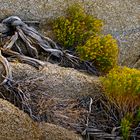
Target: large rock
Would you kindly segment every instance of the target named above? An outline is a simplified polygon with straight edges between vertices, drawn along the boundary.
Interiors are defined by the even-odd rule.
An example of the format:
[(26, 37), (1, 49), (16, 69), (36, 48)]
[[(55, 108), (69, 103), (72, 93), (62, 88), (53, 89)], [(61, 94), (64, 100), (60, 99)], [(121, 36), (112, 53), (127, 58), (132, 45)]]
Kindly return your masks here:
[(13, 105), (5, 100), (0, 99), (0, 140), (82, 140), (82, 138), (78, 135), (73, 132), (61, 127), (47, 123), (36, 123), (31, 120), (28, 115), (21, 111)]
[(138, 0), (94, 0), (95, 3), (89, 7), (89, 12), (94, 14), (98, 16), (96, 17), (103, 19), (105, 23), (104, 29), (104, 33), (107, 34), (112, 34), (118, 41), (120, 51), (119, 58), (119, 64), (122, 65), (127, 65), (125, 66), (140, 68), (140, 63), (137, 62), (140, 61), (140, 14), (139, 16), (140, 11), (139, 9), (140, 1)]
[(39, 140), (40, 134), (39, 130), (33, 122), (29, 117), (29, 116), (21, 111), (13, 105), (10, 103), (4, 100), (0, 99), (0, 140)]
[(0, 17), (1, 19), (5, 17), (6, 16), (12, 15), (16, 15), (23, 19), (43, 20), (41, 19), (56, 15), (60, 15), (60, 13), (62, 14), (61, 10), (62, 11), (63, 10), (67, 3), (66, 4), (66, 0), (60, 0), (56, 1), (48, 0), (16, 0), (0, 0)]
[(71, 124), (76, 124), (80, 126), (81, 125), (79, 124), (84, 122), (84, 117), (86, 113), (87, 110), (83, 107), (79, 108), (74, 108), (74, 106), (80, 106), (81, 102), (81, 99), (88, 96), (95, 98), (101, 95), (102, 91), (102, 86), (97, 76), (92, 76), (87, 74), (83, 72), (80, 72), (74, 69), (70, 68), (66, 68), (58, 66), (58, 65), (47, 63), (46, 67), (40, 71), (35, 69), (35, 68), (26, 64), (16, 63), (11, 63), (12, 67), (13, 77), (15, 81), (19, 84), (19, 88), (26, 94), (28, 98), (26, 102), (30, 106), (32, 113), (31, 113), (33, 118), (40, 121), (47, 121), (51, 123), (52, 122), (55, 124), (60, 125), (64, 127), (70, 126), (71, 128), (75, 127)]
[[(71, 124), (75, 124), (79, 125), (81, 122), (83, 123), (84, 114), (87, 110), (81, 106), (82, 107), (76, 108), (73, 107), (76, 106), (80, 106), (82, 97), (83, 98), (86, 98), (88, 96), (95, 98), (100, 96), (102, 92), (102, 86), (97, 76), (92, 76), (87, 74), (83, 72), (80, 72), (74, 69), (70, 68), (65, 68), (54, 64), (46, 63), (46, 68), (45, 66), (42, 70), (38, 70), (33, 67), (26, 64), (16, 63), (11, 63), (13, 75), (13, 79), (17, 84), (18, 82), (18, 86), (23, 92), (26, 97), (23, 103), (25, 104), (24, 109), (21, 105), (21, 101), (16, 100), (12, 97), (16, 94), (14, 93), (16, 92), (10, 93), (6, 91), (1, 86), (0, 89), (1, 94), (0, 95), (1, 98), (6, 97), (6, 99), (22, 108), (28, 112), (30, 112), (29, 115), (34, 119), (38, 121), (48, 121), (49, 123), (53, 122), (54, 124), (61, 125), (62, 123), (62, 126), (67, 128), (67, 126)], [(71, 125), (72, 130), (75, 127)], [(17, 98), (17, 93), (16, 96)]]
[[(46, 68), (45, 66), (42, 70), (38, 70), (33, 67), (26, 64), (16, 63), (11, 63), (13, 75), (13, 79), (17, 84), (18, 82), (18, 86), (23, 92), (26, 97), (24, 101), (25, 106), (24, 110), (28, 110), (30, 112), (29, 115), (34, 119), (40, 121), (46, 121), (53, 122), (56, 124), (65, 124), (62, 126), (66, 126), (70, 123), (80, 123), (80, 119), (76, 116), (82, 117), (82, 109), (84, 108), (76, 108), (78, 109), (74, 111), (76, 112), (81, 112), (81, 115), (80, 113), (75, 116), (73, 115), (71, 119), (72, 111), (68, 113), (68, 110), (71, 110), (71, 103), (76, 106), (76, 105), (80, 104), (80, 99), (82, 98), (86, 98), (87, 96), (91, 96), (94, 98), (101, 95), (102, 91), (102, 86), (97, 76), (92, 76), (87, 74), (83, 72), (83, 73), (71, 68), (67, 68), (61, 67), (55, 64), (46, 63)], [(14, 104), (18, 105), (21, 109), (21, 101), (16, 100), (15, 102), (14, 96), (18, 97), (17, 96), (17, 93), (15, 96), (15, 92), (10, 93), (0, 86), (0, 92), (1, 92), (0, 96), (1, 98), (6, 97), (6, 99)], [(62, 110), (58, 112), (60, 105)]]
[(41, 139), (44, 140), (83, 140), (82, 137), (81, 137), (73, 132), (74, 131), (70, 131), (66, 129), (59, 126), (47, 123), (42, 123), (44, 124), (40, 124), (39, 127), (41, 130), (42, 134)]
[(23, 91), (27, 92), (32, 94), (32, 93), (37, 95), (41, 93), (43, 95), (49, 95), (56, 98), (56, 97), (63, 98), (67, 98), (71, 97), (74, 98), (86, 95), (86, 96), (91, 95), (99, 95), (97, 94), (101, 93), (101, 85), (99, 80), (97, 76), (92, 76), (85, 73), (80, 72), (72, 68), (67, 68), (61, 67), (55, 64), (47, 63), (45, 68), (41, 70), (40, 71), (31, 66), (30, 66), (26, 64), (17, 63), (13, 63), (11, 64), (12, 66), (13, 76), (15, 81), (19, 81), (19, 84)]

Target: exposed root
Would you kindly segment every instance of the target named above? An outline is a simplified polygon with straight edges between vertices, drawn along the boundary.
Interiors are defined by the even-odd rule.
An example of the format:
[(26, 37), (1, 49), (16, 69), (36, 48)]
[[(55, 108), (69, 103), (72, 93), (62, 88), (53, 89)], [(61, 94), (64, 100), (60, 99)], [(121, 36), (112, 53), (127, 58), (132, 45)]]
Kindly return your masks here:
[[(72, 52), (65, 51), (52, 40), (50, 38), (46, 37), (45, 37), (36, 31), (34, 28), (30, 27), (22, 21), (21, 20), (21, 19), (15, 16), (11, 16), (11, 17), (5, 19), (1, 22), (8, 28), (6, 30), (2, 32), (1, 38), (4, 39), (9, 37), (10, 35), (10, 39), (1, 47), (6, 50), (3, 51), (7, 51), (7, 49), (14, 50), (19, 53), (18, 56), (19, 59), (23, 59), (23, 55), (28, 55), (29, 57), (38, 59), (38, 55), (41, 49), (45, 51), (47, 56), (55, 57), (58, 62), (60, 62), (60, 65), (63, 66), (73, 67), (74, 68), (83, 70), (92, 74), (99, 75), (99, 74), (95, 67), (91, 64), (88, 62), (83, 61), (78, 57), (73, 55)], [(32, 60), (27, 57), (25, 62), (29, 62)], [(24, 54), (26, 53), (22, 50), (26, 50), (27, 54)], [(21, 46), (19, 43), (19, 41), (22, 45), (22, 48)], [(32, 62), (31, 65), (35, 66)], [(29, 61), (27, 60), (28, 58), (29, 60)], [(21, 57), (19, 56), (22, 55)]]
[[(0, 50), (0, 62), (4, 68), (3, 70), (5, 71), (3, 73), (1, 71), (2, 77), (1, 78), (4, 80), (0, 84), (1, 85), (5, 84), (6, 82), (8, 82), (9, 79), (12, 79), (12, 73), (11, 73), (11, 68), (6, 58), (2, 56), (2, 54), (1, 54), (1, 50)], [(4, 75), (3, 75), (4, 74)]]
[[(8, 63), (9, 58), (16, 59), (17, 59), (21, 62), (23, 62), (33, 66), (39, 69), (41, 67), (45, 67), (46, 63), (38, 59), (39, 58), (39, 54), (41, 50), (46, 53), (46, 57), (48, 57), (48, 62), (51, 58), (51, 60), (55, 59), (61, 66), (70, 67), (85, 71), (92, 74), (97, 75), (99, 75), (99, 73), (95, 67), (89, 62), (83, 61), (78, 57), (76, 56), (71, 52), (64, 50), (59, 46), (54, 41), (47, 37), (45, 37), (39, 33), (33, 28), (24, 23), (20, 18), (15, 16), (11, 16), (3, 20), (2, 23), (6, 28), (0, 34), (1, 43), (0, 50), (0, 63), (2, 67), (0, 80), (0, 85), (6, 92), (4, 93), (0, 93), (0, 97), (5, 99), (11, 102), (30, 115), (34, 120), (41, 121), (42, 116), (37, 115), (36, 110), (32, 104), (32, 99), (28, 93), (24, 93), (20, 87), (19, 86), (18, 81), (13, 81), (11, 69), (9, 62)], [(86, 129), (86, 133), (89, 125), (89, 119), (91, 111), (92, 101), (92, 97), (89, 110), (89, 114), (87, 118)]]

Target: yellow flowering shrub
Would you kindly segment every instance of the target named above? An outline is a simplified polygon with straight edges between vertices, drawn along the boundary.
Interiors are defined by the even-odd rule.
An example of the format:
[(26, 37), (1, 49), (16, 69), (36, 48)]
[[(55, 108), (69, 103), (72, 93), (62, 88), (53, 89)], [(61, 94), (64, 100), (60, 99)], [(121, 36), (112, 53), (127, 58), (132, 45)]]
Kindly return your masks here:
[(77, 53), (79, 54), (80, 58), (84, 60), (88, 60), (92, 61), (95, 66), (102, 72), (107, 72), (115, 66), (117, 65), (118, 55), (118, 46), (116, 41), (111, 35), (108, 35), (104, 36), (91, 36), (83, 46), (78, 46), (77, 49)]
[(116, 68), (112, 69), (106, 77), (101, 77), (101, 80), (104, 87), (106, 96), (108, 97), (110, 101), (114, 102), (121, 110), (125, 112), (126, 111), (131, 111), (135, 109), (136, 107), (140, 107), (140, 70), (128, 68), (126, 67), (114, 67)]
[(81, 5), (76, 4), (67, 8), (65, 12), (66, 14), (66, 16), (62, 16), (57, 18), (57, 19), (52, 22), (53, 30), (55, 37), (58, 43), (67, 48), (74, 48), (78, 45), (83, 45), (85, 42), (89, 37), (97, 34), (100, 33), (103, 23), (102, 21), (98, 19), (93, 17), (93, 16), (86, 14), (85, 10), (84, 9)]
[(133, 114), (128, 114), (130, 113), (126, 114), (126, 116), (121, 119), (121, 131), (123, 138), (123, 140), (128, 140), (130, 136), (131, 132), (130, 129), (131, 131), (132, 121), (134, 119), (132, 115)]
[(130, 112), (132, 113), (129, 112), (125, 114), (123, 118), (121, 118), (120, 124), (121, 128), (120, 126), (121, 130), (121, 133), (123, 137), (123, 140), (130, 140), (130, 138), (133, 134), (133, 133), (132, 129), (133, 130), (139, 125), (140, 119), (140, 109), (139, 107), (136, 111), (135, 109), (135, 112)]
[(101, 73), (105, 74), (115, 66), (117, 65), (118, 55), (118, 48), (116, 40), (110, 35), (101, 35), (101, 31), (103, 24), (101, 20), (96, 18), (91, 15), (87, 14), (81, 4), (76, 4), (68, 7), (65, 11), (65, 16), (61, 16), (55, 19), (50, 21), (51, 22), (47, 24), (51, 27), (53, 39), (65, 49), (67, 49), (75, 52), (73, 53), (77, 55), (83, 60), (86, 60), (92, 62)]

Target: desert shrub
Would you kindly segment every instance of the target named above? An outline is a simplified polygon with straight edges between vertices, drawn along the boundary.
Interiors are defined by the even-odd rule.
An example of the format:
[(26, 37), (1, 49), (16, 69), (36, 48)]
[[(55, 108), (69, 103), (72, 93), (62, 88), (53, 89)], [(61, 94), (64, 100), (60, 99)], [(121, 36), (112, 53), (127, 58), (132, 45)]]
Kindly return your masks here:
[(128, 140), (130, 136), (131, 130), (132, 120), (133, 118), (131, 114), (127, 114), (124, 118), (121, 119), (121, 132), (124, 140)]
[(107, 72), (111, 69), (117, 65), (118, 53), (118, 48), (116, 40), (110, 35), (103, 36), (103, 35), (101, 36), (93, 36), (89, 38), (85, 44), (85, 45), (77, 47), (77, 53), (79, 54), (80, 58), (84, 60), (88, 60), (92, 61), (95, 66), (101, 71), (103, 72)]
[(96, 18), (91, 15), (86, 14), (85, 10), (84, 9), (81, 5), (75, 4), (76, 5), (71, 5), (71, 6), (67, 8), (65, 12), (67, 14), (64, 16), (58, 17), (57, 19), (52, 22), (53, 30), (55, 37), (58, 43), (60, 43), (63, 47), (68, 48), (74, 48), (78, 45), (83, 45), (85, 42), (89, 37), (97, 34), (100, 33), (103, 23), (102, 21)]
[(74, 54), (78, 55), (82, 60), (87, 60), (92, 62), (100, 72), (106, 73), (110, 70), (115, 66), (116, 66), (118, 58), (118, 48), (116, 40), (110, 35), (101, 35), (101, 31), (103, 24), (101, 20), (96, 18), (91, 15), (87, 14), (81, 4), (80, 5), (76, 4), (68, 7), (65, 12), (65, 16), (62, 16), (49, 22), (49, 26), (51, 26), (52, 33), (53, 38), (57, 41), (56, 42), (66, 49), (72, 50)]
[(104, 87), (105, 91), (105, 95), (109, 98), (108, 99), (116, 104), (124, 114), (127, 112), (133, 112), (135, 109), (136, 108), (140, 106), (140, 71), (136, 69), (126, 68), (128, 67), (114, 67), (116, 68), (112, 69), (106, 77), (102, 77), (100, 78)]
[(137, 135), (137, 132), (134, 131), (139, 128), (140, 116), (140, 108), (136, 110), (135, 113), (133, 112), (126, 113), (126, 114), (121, 120), (120, 124), (121, 128), (120, 126), (121, 130), (121, 133), (123, 137), (124, 140), (129, 140), (132, 136), (133, 135), (137, 136), (135, 138), (140, 134)]
[(136, 119), (136, 123), (139, 123), (140, 121), (140, 107), (137, 111)]

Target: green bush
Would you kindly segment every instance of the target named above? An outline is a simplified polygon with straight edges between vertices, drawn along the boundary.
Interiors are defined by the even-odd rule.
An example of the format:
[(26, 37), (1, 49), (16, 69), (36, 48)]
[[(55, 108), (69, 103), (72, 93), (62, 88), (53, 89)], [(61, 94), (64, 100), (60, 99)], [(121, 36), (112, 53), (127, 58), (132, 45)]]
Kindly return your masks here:
[(100, 33), (103, 23), (102, 21), (90, 15), (86, 14), (85, 10), (84, 9), (81, 5), (75, 4), (66, 9), (65, 14), (66, 12), (66, 16), (62, 16), (58, 18), (52, 22), (53, 30), (55, 37), (58, 43), (60, 43), (63, 47), (68, 48), (74, 48), (78, 45), (83, 45), (89, 37), (97, 34)]
[(97, 68), (100, 72), (106, 73), (110, 70), (115, 66), (117, 65), (118, 53), (118, 48), (116, 40), (110, 35), (101, 35), (101, 31), (103, 24), (103, 22), (92, 15), (88, 15), (85, 11), (83, 7), (80, 5), (76, 4), (68, 7), (65, 12), (66, 14), (67, 15), (63, 16), (57, 18), (52, 21), (48, 24), (52, 26), (52, 35), (59, 44), (66, 49), (76, 51), (76, 54), (83, 60), (87, 60), (92, 62)]
[(79, 54), (80, 58), (84, 60), (88, 60), (92, 61), (95, 66), (101, 71), (103, 72), (107, 72), (111, 69), (117, 65), (118, 55), (118, 48), (116, 40), (110, 35), (106, 35), (108, 36), (93, 36), (89, 38), (85, 44), (85, 45), (77, 47), (77, 53)]
[(116, 104), (120, 109), (121, 110), (125, 112), (135, 110), (136, 107), (140, 107), (140, 71), (136, 69), (133, 69), (125, 67), (117, 67), (113, 69), (112, 69), (106, 77), (102, 77), (100, 78), (102, 82), (103, 86), (105, 90), (105, 94), (108, 98), (108, 99)]
[(123, 138), (123, 140), (128, 140), (130, 136), (131, 130), (130, 131), (132, 124), (132, 120), (133, 118), (131, 114), (127, 114), (124, 118), (121, 119), (121, 131)]

